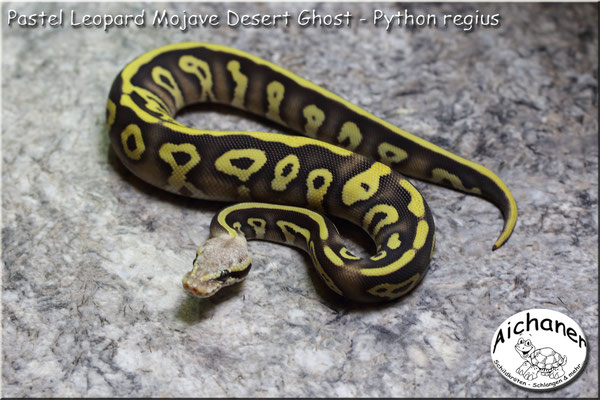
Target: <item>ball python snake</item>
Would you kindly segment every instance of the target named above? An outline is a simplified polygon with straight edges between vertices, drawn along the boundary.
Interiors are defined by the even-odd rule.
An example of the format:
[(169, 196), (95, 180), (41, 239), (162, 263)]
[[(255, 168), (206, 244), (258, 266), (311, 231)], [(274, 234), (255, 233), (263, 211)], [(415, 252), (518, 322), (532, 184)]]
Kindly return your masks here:
[[(497, 249), (508, 239), (516, 224), (517, 212), (515, 200), (506, 186), (493, 172), (478, 164), (460, 157), (396, 127), (326, 90), (276, 65), (242, 51), (221, 45), (202, 43), (182, 43), (164, 46), (143, 54), (124, 67), (113, 82), (107, 103), (107, 125), (113, 149), (123, 164), (134, 174), (148, 183), (171, 192), (202, 199), (236, 202), (220, 211), (211, 222), (209, 239), (198, 251), (191, 270), (183, 279), (184, 289), (197, 296), (207, 297), (223, 287), (243, 280), (252, 266), (246, 240), (267, 240), (295, 246), (308, 252), (317, 271), (331, 290), (349, 299), (360, 302), (382, 302), (397, 298), (407, 293), (422, 280), (432, 256), (435, 240), (433, 217), (425, 200), (405, 175), (484, 198), (497, 206), (504, 216), (504, 227), (492, 249)], [(224, 104), (264, 117), (303, 135), (237, 131), (217, 131), (193, 129), (178, 122), (175, 117), (179, 110), (191, 104), (206, 102)], [(341, 217), (364, 229), (377, 244), (377, 253), (367, 258), (357, 257), (347, 247), (327, 215)]]

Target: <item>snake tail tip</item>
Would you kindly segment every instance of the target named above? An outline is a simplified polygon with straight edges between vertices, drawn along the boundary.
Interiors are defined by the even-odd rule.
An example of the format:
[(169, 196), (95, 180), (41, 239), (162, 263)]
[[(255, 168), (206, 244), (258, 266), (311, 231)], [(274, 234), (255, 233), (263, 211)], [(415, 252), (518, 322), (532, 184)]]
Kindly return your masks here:
[(494, 244), (492, 248), (492, 251), (498, 250), (501, 247), (507, 242), (508, 238), (502, 238), (501, 236), (501, 238), (497, 240)]

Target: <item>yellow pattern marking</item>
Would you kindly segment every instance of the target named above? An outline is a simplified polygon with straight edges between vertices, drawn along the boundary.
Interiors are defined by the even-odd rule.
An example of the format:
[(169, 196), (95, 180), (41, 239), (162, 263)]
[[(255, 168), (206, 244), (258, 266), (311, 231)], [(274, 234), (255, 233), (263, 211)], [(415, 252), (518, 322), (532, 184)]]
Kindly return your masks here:
[[(259, 149), (234, 149), (226, 152), (215, 161), (215, 165), (216, 169), (228, 175), (235, 176), (243, 182), (247, 182), (252, 175), (261, 169), (267, 160), (266, 156), (264, 151)], [(243, 159), (250, 159), (253, 163), (246, 168), (241, 168), (232, 164), (232, 161)]]
[(303, 109), (303, 115), (306, 119), (306, 123), (304, 129), (307, 135), (312, 137), (316, 136), (319, 128), (323, 123), (325, 119), (325, 113), (314, 104), (307, 106)]
[(202, 102), (207, 100), (215, 101), (215, 97), (213, 93), (213, 80), (211, 71), (208, 63), (195, 57), (187, 55), (183, 55), (179, 60), (179, 65), (180, 69), (187, 73), (195, 75), (198, 79), (202, 90), (198, 101)]
[(398, 270), (413, 260), (416, 254), (416, 252), (413, 248), (404, 253), (399, 259), (392, 263), (384, 267), (376, 268), (364, 268), (360, 270), (363, 275), (368, 276), (382, 276), (390, 274)]
[(404, 179), (401, 179), (399, 183), (411, 196), (411, 201), (407, 207), (416, 217), (421, 218), (425, 215), (425, 206), (421, 195), (415, 187), (411, 183)]
[(110, 133), (110, 130), (115, 120), (116, 112), (116, 105), (112, 100), (108, 99), (106, 107), (107, 111), (107, 129)]
[[(424, 220), (420, 220), (417, 225), (414, 242), (413, 243), (413, 248), (404, 252), (400, 258), (386, 266), (377, 268), (364, 268), (359, 271), (366, 276), (383, 276), (394, 273), (412, 261), (416, 255), (417, 251), (423, 247), (426, 241), (429, 231), (429, 224)], [(388, 247), (390, 243), (398, 239), (393, 237), (395, 234), (388, 239)], [(430, 254), (430, 260), (433, 253), (433, 247), (434, 243), (432, 243), (432, 248)], [(435, 241), (435, 236), (433, 240)]]
[(262, 239), (265, 237), (266, 229), (266, 222), (264, 219), (258, 218), (248, 218), (247, 223), (254, 229), (255, 233), (257, 239)]
[[(121, 141), (122, 147), (126, 155), (130, 158), (134, 160), (140, 160), (141, 156), (145, 150), (145, 146), (142, 135), (141, 130), (138, 125), (133, 124), (129, 124), (121, 133)], [(129, 149), (128, 142), (129, 138), (133, 136), (134, 139), (135, 147), (133, 150)]]
[(432, 236), (432, 243), (431, 247), (430, 256), (429, 255), (430, 260), (432, 259), (435, 246), (436, 237), (435, 232), (434, 232)]
[(182, 93), (175, 80), (171, 72), (166, 69), (159, 66), (155, 66), (151, 72), (153, 81), (159, 86), (166, 90), (172, 96), (176, 110), (172, 110), (174, 113), (182, 108), (184, 104), (184, 101)]
[(380, 213), (384, 213), (385, 217), (378, 222), (373, 229), (372, 234), (375, 237), (383, 227), (394, 223), (398, 221), (399, 216), (396, 208), (386, 204), (378, 204), (370, 209), (364, 216), (363, 225), (364, 229), (367, 230), (371, 224), (376, 214)]
[[(193, 144), (187, 143), (182, 144), (164, 143), (159, 150), (159, 157), (164, 161), (168, 163), (172, 169), (172, 173), (168, 179), (168, 183), (172, 191), (179, 191), (183, 186), (195, 195), (200, 191), (192, 184), (186, 181), (186, 175), (194, 166), (198, 164), (201, 158)], [(185, 164), (179, 165), (175, 159), (174, 153), (186, 153), (190, 158)]]
[(280, 113), (280, 105), (283, 100), (285, 91), (284, 85), (277, 81), (273, 81), (268, 84), (266, 89), (267, 93), (268, 110), (266, 114), (267, 118), (279, 123), (285, 125), (281, 118)]
[(381, 259), (386, 257), (387, 256), (387, 252), (384, 250), (382, 250), (375, 255), (370, 257), (371, 260), (373, 261), (377, 261)]
[(245, 95), (247, 90), (248, 84), (248, 80), (247, 76), (243, 74), (240, 70), (241, 67), (239, 61), (233, 60), (228, 62), (227, 67), (231, 74), (234, 81), (236, 85), (234, 90), (233, 97), (231, 104), (232, 106), (243, 109), (245, 102)]
[(429, 227), (427, 222), (424, 220), (420, 220), (417, 225), (416, 233), (415, 238), (413, 244), (413, 248), (417, 250), (421, 249), (425, 243), (429, 231)]
[(359, 146), (363, 138), (363, 137), (357, 125), (353, 122), (348, 121), (344, 123), (338, 135), (337, 140), (340, 145), (346, 140), (350, 142), (346, 147), (347, 150), (353, 151)]
[[(145, 89), (136, 87), (132, 92), (138, 95), (145, 102), (141, 106), (158, 115), (158, 117), (147, 113), (140, 114), (136, 113), (144, 122), (155, 123), (165, 121), (171, 122), (177, 126), (182, 126), (173, 119), (167, 106), (160, 98), (153, 93)], [(136, 109), (137, 105), (130, 95), (122, 95), (121, 100), (121, 105), (131, 108)]]
[(276, 224), (280, 229), (284, 235), (287, 244), (294, 244), (295, 238), (297, 233), (305, 237), (307, 248), (310, 240), (310, 231), (295, 224), (291, 222), (281, 220), (276, 222)]
[(319, 262), (315, 251), (314, 242), (310, 240), (309, 247), (313, 261), (313, 263), (318, 272), (329, 288), (338, 294), (342, 296), (342, 291), (337, 287), (331, 278), (324, 270)]
[(231, 213), (240, 210), (250, 209), (254, 211), (257, 209), (262, 209), (283, 210), (297, 213), (312, 219), (319, 227), (319, 238), (324, 241), (328, 239), (329, 233), (326, 222), (321, 214), (307, 209), (298, 207), (272, 204), (249, 202), (244, 203), (241, 203), (230, 206), (222, 210), (217, 216), (217, 222), (233, 236), (236, 236), (236, 232), (230, 228), (226, 221), (227, 216)]
[[(420, 274), (416, 273), (408, 279), (404, 281), (397, 284), (385, 283), (380, 284), (371, 288), (367, 290), (370, 294), (381, 297), (392, 299), (398, 298), (412, 290), (412, 289), (419, 280)], [(398, 290), (403, 288), (405, 290)]]
[[(290, 154), (278, 162), (274, 169), (274, 173), (275, 177), (271, 182), (271, 188), (276, 191), (284, 191), (287, 187), (290, 182), (297, 177), (300, 167), (300, 163), (298, 158), (295, 154)], [(288, 166), (290, 169), (285, 176), (284, 174)]]
[(366, 200), (372, 197), (378, 191), (380, 178), (391, 173), (390, 167), (380, 163), (374, 163), (369, 169), (358, 174), (353, 177), (346, 182), (342, 190), (342, 200), (345, 205), (350, 206), (356, 202)]
[(381, 162), (389, 165), (393, 163), (398, 163), (406, 159), (408, 156), (407, 152), (403, 150), (398, 147), (385, 142), (379, 145), (377, 150), (380, 158)]
[[(308, 189), (307, 192), (307, 201), (309, 205), (313, 208), (322, 209), (323, 205), (322, 203), (327, 191), (333, 180), (333, 175), (329, 170), (325, 169), (316, 169), (311, 171), (308, 175), (306, 184)], [(322, 181), (318, 188), (316, 182), (318, 178), (322, 178)]]
[(399, 239), (399, 234), (397, 233), (393, 233), (389, 238), (387, 243), (387, 247), (393, 250), (397, 249), (401, 245), (401, 241)]
[(474, 187), (476, 188), (467, 189), (457, 175), (453, 174), (446, 170), (440, 168), (436, 168), (432, 170), (432, 182), (440, 184), (443, 180), (447, 180), (454, 188), (463, 192), (481, 195), (481, 189)]
[(353, 255), (346, 247), (342, 247), (340, 251), (340, 255), (344, 258), (352, 260), (360, 260), (360, 257)]
[(335, 265), (340, 267), (344, 265), (344, 263), (336, 253), (328, 246), (324, 246), (323, 250), (326, 257)]

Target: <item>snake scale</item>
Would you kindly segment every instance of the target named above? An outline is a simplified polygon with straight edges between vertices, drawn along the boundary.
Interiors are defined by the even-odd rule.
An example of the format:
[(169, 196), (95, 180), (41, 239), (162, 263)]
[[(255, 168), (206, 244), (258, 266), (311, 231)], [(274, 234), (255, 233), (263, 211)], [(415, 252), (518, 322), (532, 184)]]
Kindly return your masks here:
[[(434, 221), (428, 205), (405, 175), (481, 197), (495, 204), (504, 216), (504, 227), (493, 248), (498, 248), (508, 239), (516, 224), (517, 212), (515, 200), (506, 186), (494, 173), (482, 166), (453, 154), (398, 128), (320, 87), (270, 62), (230, 47), (204, 43), (179, 43), (158, 48), (140, 56), (127, 65), (114, 80), (107, 104), (107, 126), (114, 151), (129, 170), (144, 181), (171, 192), (202, 199), (236, 202), (220, 211), (211, 222), (210, 237), (198, 251), (192, 270), (184, 276), (183, 285), (188, 292), (201, 297), (210, 296), (222, 287), (243, 280), (249, 272), (251, 261), (246, 240), (268, 240), (298, 247), (308, 252), (317, 271), (331, 290), (351, 300), (362, 302), (382, 302), (397, 298), (409, 292), (420, 282), (427, 270), (435, 244)], [(179, 111), (190, 104), (206, 102), (224, 104), (267, 118), (305, 136), (258, 132), (197, 130), (183, 125), (174, 118)], [(367, 258), (356, 257), (347, 247), (327, 215), (341, 217), (364, 229), (377, 245), (377, 253)]]

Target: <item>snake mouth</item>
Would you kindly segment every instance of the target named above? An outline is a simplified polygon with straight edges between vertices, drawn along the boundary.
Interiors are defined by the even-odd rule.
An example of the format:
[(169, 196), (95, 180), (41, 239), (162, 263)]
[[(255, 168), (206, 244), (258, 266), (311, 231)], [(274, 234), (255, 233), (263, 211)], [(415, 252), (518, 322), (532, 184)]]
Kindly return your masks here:
[(182, 282), (185, 290), (189, 293), (196, 297), (204, 298), (209, 297), (213, 295), (223, 286), (222, 282), (216, 279), (202, 280), (190, 272), (188, 272), (184, 277)]

